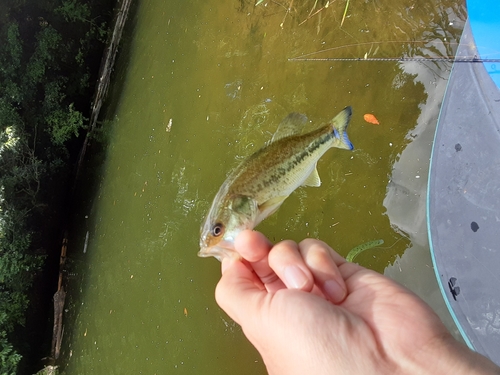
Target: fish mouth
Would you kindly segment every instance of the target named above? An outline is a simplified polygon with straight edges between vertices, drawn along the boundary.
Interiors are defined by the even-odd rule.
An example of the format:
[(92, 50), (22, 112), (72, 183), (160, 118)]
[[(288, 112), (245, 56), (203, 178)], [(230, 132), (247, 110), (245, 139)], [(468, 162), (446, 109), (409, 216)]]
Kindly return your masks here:
[(201, 248), (197, 254), (200, 257), (207, 257), (214, 256), (213, 253), (214, 248), (212, 247), (203, 247), (205, 248)]
[(225, 258), (230, 258), (241, 259), (241, 256), (235, 251), (233, 247), (212, 246), (208, 247), (202, 247), (197, 254), (200, 257), (214, 257), (221, 262)]

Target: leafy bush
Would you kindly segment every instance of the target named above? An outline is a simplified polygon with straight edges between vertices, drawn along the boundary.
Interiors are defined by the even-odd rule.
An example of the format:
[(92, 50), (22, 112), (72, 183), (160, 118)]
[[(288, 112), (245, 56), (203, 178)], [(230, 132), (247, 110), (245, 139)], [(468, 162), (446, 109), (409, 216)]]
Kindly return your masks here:
[[(111, 15), (114, 1), (80, 0), (1, 0), (0, 5), (0, 374), (15, 374), (23, 361), (17, 333), (25, 323), (25, 312), (29, 302), (29, 294), (34, 274), (40, 270), (45, 258), (43, 229), (47, 224), (44, 217), (45, 210), (58, 200), (64, 199), (65, 195), (55, 196), (51, 192), (70, 178), (82, 139), (80, 134), (87, 126), (94, 86), (89, 83), (96, 80), (106, 35), (107, 25)], [(63, 202), (58, 201), (55, 206), (63, 207)]]

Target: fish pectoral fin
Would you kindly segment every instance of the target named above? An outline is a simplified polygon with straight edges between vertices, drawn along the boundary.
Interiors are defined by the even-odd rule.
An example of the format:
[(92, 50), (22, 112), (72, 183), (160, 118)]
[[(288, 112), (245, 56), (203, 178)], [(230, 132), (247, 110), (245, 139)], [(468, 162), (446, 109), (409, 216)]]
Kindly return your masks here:
[(252, 216), (257, 206), (257, 202), (252, 198), (248, 196), (242, 195), (235, 195), (232, 200), (230, 208), (236, 213), (248, 216)]
[(295, 113), (290, 113), (287, 117), (282, 120), (279, 125), (271, 140), (271, 143), (276, 142), (276, 141), (289, 136), (299, 134), (301, 133), (304, 127), (307, 122), (307, 117), (303, 114), (297, 113), (293, 112)]
[(280, 207), (283, 202), (288, 196), (278, 196), (270, 199), (264, 202), (258, 206), (259, 210), (259, 213), (257, 217), (256, 225), (266, 218), (272, 214)]
[(311, 173), (305, 180), (302, 184), (302, 186), (319, 187), (321, 184), (321, 182), (316, 166)]

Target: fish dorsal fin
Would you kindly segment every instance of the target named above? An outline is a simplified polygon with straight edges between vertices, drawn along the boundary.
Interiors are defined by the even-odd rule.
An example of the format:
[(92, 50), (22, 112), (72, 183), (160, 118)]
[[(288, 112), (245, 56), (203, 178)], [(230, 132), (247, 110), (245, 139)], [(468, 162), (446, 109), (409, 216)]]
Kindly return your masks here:
[(291, 135), (300, 134), (304, 127), (307, 122), (307, 117), (303, 114), (292, 112), (285, 118), (281, 121), (278, 127), (271, 140), (271, 143)]
[(302, 186), (318, 187), (321, 185), (321, 181), (316, 167), (315, 166), (313, 170), (311, 173), (305, 180), (302, 184)]

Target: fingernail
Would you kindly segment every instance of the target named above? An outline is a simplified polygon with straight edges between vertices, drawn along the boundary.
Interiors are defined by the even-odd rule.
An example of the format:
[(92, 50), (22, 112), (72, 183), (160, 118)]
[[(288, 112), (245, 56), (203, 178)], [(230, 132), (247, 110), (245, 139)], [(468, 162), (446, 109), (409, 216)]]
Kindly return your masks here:
[(284, 275), (286, 283), (289, 288), (296, 289), (301, 289), (308, 283), (308, 279), (304, 272), (300, 268), (296, 266), (290, 266), (285, 268)]
[(325, 292), (328, 296), (332, 302), (336, 303), (340, 302), (345, 298), (346, 290), (341, 287), (338, 282), (332, 279), (328, 280), (324, 283), (323, 288)]

